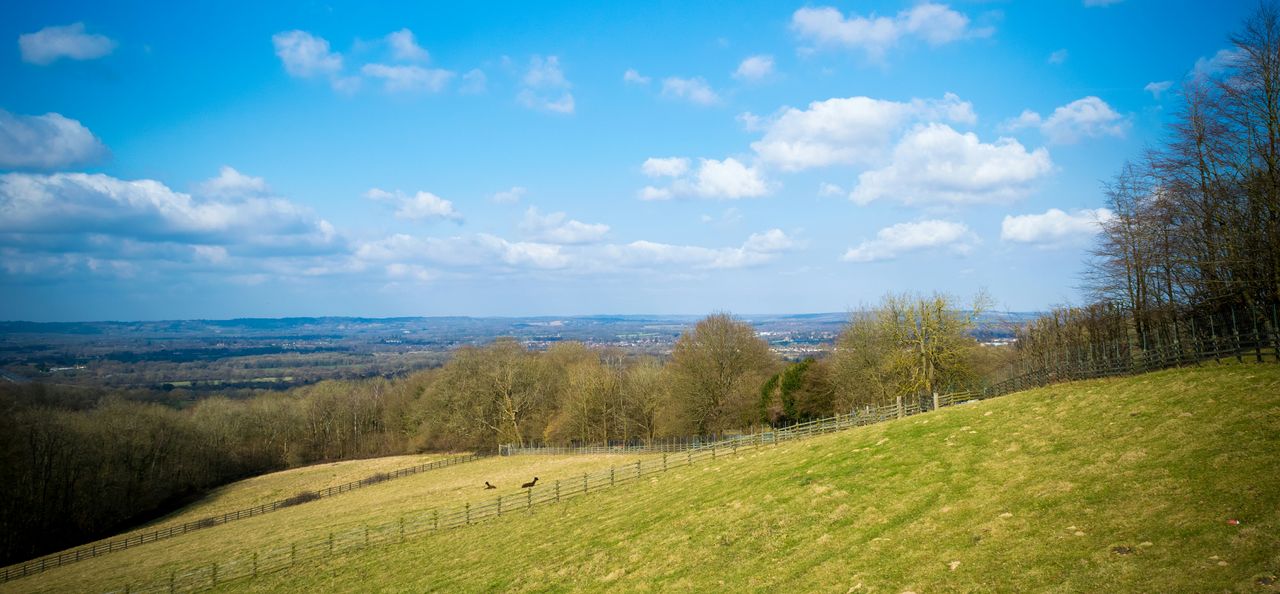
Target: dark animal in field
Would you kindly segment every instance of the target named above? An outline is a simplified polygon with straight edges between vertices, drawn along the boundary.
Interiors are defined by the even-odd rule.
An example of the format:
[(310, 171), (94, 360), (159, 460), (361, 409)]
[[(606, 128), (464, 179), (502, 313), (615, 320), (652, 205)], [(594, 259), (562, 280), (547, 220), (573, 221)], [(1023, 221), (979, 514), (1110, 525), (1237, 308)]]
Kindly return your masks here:
[(491, 489), (496, 489), (496, 486), (495, 486), (491, 484), (487, 481), (485, 481), (485, 488), (486, 490)]
[(537, 481), (538, 481), (538, 477), (534, 477), (533, 481), (526, 483), (522, 484), (520, 488), (529, 488), (534, 487)]

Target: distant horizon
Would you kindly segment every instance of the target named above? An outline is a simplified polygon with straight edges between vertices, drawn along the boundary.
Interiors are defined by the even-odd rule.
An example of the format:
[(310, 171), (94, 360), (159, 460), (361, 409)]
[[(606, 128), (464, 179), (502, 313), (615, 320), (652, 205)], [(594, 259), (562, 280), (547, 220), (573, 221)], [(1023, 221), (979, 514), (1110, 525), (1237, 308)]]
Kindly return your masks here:
[[(844, 311), (790, 312), (765, 312), (743, 313), (728, 311), (714, 311), (696, 314), (688, 313), (620, 313), (509, 315), (417, 315), (395, 316), (327, 315), (267, 316), (245, 316), (222, 318), (172, 318), (138, 319), (31, 320), (19, 319), (0, 320), (0, 324), (123, 324), (177, 322), (231, 322), (243, 320), (270, 320), (274, 321), (316, 319), (387, 320), (413, 320), (452, 319), (501, 320), (598, 318), (617, 317), (692, 318), (696, 319), (721, 313), (727, 313), (735, 318), (746, 319), (762, 317), (837, 316), (844, 316), (856, 310)], [(985, 314), (1038, 315), (1048, 310), (1020, 310), (988, 309)]]

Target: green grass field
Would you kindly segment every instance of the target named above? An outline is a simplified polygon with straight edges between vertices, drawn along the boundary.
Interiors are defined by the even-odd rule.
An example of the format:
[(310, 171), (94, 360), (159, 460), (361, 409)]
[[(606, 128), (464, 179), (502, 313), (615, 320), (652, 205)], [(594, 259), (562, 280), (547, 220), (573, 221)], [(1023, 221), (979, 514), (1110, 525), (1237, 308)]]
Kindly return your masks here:
[[(808, 440), (718, 458), (552, 505), (470, 526), (362, 549), (220, 588), (238, 591), (541, 591), (1070, 592), (1169, 592), (1276, 591), (1280, 562), (1280, 365), (1230, 364), (1060, 385)], [(485, 498), (475, 485), (498, 476), (503, 485), (534, 473), (546, 480), (636, 459), (518, 457), (461, 465), (158, 543), (70, 566), (0, 587), (4, 591), (101, 591), (216, 559), (220, 555), (389, 517), (406, 510)]]

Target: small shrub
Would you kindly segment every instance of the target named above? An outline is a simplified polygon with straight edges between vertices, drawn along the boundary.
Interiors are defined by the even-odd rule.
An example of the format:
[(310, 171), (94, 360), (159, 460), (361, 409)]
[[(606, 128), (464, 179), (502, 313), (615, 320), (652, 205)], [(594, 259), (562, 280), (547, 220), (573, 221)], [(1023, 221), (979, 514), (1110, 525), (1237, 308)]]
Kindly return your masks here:
[(386, 473), (377, 473), (366, 478), (362, 481), (366, 484), (374, 484), (386, 481), (392, 478), (390, 474)]

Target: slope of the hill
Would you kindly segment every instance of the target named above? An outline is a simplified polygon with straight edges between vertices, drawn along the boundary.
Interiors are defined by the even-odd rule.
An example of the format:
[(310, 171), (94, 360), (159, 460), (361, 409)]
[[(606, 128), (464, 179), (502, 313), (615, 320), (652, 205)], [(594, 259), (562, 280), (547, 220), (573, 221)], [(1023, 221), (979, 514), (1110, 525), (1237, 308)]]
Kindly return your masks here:
[[(547, 456), (493, 457), (399, 478), (319, 500), (81, 561), (0, 585), (0, 592), (84, 592), (107, 591), (127, 583), (139, 584), (190, 566), (221, 561), (247, 550), (268, 549), (315, 536), (394, 521), (400, 516), (428, 509), (492, 499), (496, 494), (516, 494), (519, 484), (539, 475), (542, 481), (568, 479), (642, 458), (641, 456)], [(262, 492), (262, 485), (300, 485), (327, 480), (320, 466), (295, 478), (293, 470), (232, 484), (221, 496), (229, 498), (252, 498)], [(384, 459), (344, 462), (342, 473), (361, 476), (387, 471)], [(484, 490), (485, 480), (499, 487), (494, 490)]]
[(1275, 591), (1280, 557), (1280, 365), (1227, 365), (1159, 372), (1135, 377), (1064, 384), (709, 462), (523, 514), (344, 555), (283, 572), (221, 586), (231, 591), (677, 591), (936, 592), (940, 591), (1145, 592)]

